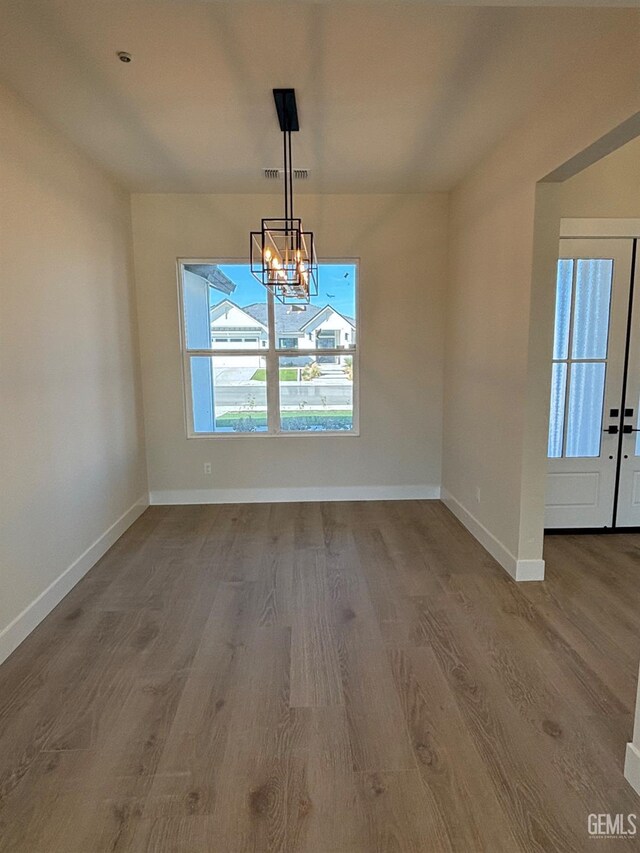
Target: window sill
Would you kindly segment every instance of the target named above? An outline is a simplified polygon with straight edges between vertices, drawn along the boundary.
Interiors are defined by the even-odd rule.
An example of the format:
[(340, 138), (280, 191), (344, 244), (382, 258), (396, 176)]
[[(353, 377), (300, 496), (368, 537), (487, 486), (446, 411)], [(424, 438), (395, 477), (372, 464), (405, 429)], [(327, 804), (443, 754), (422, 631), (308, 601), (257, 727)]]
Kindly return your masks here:
[(315, 438), (333, 438), (337, 437), (348, 438), (360, 437), (360, 430), (355, 430), (345, 431), (338, 430), (334, 431), (320, 431), (267, 433), (268, 432), (252, 433), (188, 433), (186, 437), (188, 440), (209, 439), (249, 439), (254, 440), (258, 439)]

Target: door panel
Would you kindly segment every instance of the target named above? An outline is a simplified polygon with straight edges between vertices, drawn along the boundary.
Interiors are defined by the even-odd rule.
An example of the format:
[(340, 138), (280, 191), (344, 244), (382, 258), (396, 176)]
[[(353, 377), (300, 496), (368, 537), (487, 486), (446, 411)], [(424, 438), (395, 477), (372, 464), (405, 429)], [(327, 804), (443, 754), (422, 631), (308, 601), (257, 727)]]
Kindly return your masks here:
[(597, 507), (600, 495), (600, 471), (589, 472), (583, 471), (572, 472), (566, 471), (561, 473), (551, 473), (549, 477), (548, 498), (548, 505), (558, 507), (566, 506)]
[[(562, 239), (560, 245), (556, 285), (556, 306), (548, 451), (549, 461), (546, 501), (545, 525), (549, 528), (612, 527), (613, 520), (626, 336), (633, 241), (609, 239)], [(607, 432), (611, 425), (617, 432)]]

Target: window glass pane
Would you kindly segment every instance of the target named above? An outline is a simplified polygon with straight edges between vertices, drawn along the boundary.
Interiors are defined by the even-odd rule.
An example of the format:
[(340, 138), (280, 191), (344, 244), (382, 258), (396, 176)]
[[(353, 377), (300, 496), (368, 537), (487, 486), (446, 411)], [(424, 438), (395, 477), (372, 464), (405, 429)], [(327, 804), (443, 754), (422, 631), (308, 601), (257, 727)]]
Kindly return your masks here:
[(587, 363), (579, 362), (571, 365), (566, 448), (565, 457), (596, 457), (600, 455), (602, 428), (603, 398), (605, 374), (605, 365), (601, 363)]
[(278, 347), (284, 349), (298, 349), (298, 337), (280, 337), (279, 340)]
[(559, 259), (557, 269), (554, 345), (553, 359), (566, 359), (568, 355), (568, 348), (573, 268), (574, 261), (570, 259)]
[(280, 428), (284, 431), (320, 432), (325, 431), (345, 431), (353, 429), (353, 357), (346, 354), (332, 357), (331, 363), (324, 363), (313, 357), (295, 360), (307, 363), (291, 366), (291, 359), (284, 357), (280, 359)]
[(566, 363), (554, 363), (552, 367), (551, 397), (548, 444), (548, 458), (558, 458), (562, 456), (564, 428), (565, 400), (567, 367)]
[[(329, 264), (323, 263), (319, 265), (318, 280), (318, 295), (313, 297), (310, 305), (282, 305), (278, 300), (274, 301), (276, 331), (279, 348), (290, 348), (282, 342), (295, 335), (297, 339), (297, 348), (301, 350), (316, 348), (321, 345), (347, 349), (354, 348), (356, 343), (356, 277), (357, 269), (354, 264)], [(318, 339), (322, 339), (328, 343), (321, 344)]]
[(613, 260), (581, 260), (577, 262), (575, 304), (574, 313), (572, 358), (607, 358), (607, 347), (613, 266)]
[(221, 265), (213, 264), (183, 264), (182, 269), (185, 327), (187, 349), (260, 349), (268, 346), (266, 289), (251, 276), (249, 265), (243, 264)]
[(265, 432), (267, 428), (266, 359), (258, 354), (254, 356), (195, 356), (190, 358), (194, 433), (220, 433)]

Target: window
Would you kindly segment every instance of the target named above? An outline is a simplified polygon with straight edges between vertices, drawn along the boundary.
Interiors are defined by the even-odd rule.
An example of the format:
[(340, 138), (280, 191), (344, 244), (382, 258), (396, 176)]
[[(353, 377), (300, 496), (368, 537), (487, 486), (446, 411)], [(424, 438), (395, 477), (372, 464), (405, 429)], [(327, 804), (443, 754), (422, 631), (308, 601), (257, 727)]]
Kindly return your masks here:
[(298, 341), (297, 337), (280, 337), (278, 345), (280, 349), (298, 349)]
[(357, 324), (356, 317), (357, 265), (351, 261), (319, 264), (319, 292), (310, 305), (283, 305), (252, 278), (248, 264), (199, 261), (179, 261), (187, 430), (189, 437), (227, 435), (357, 434)]

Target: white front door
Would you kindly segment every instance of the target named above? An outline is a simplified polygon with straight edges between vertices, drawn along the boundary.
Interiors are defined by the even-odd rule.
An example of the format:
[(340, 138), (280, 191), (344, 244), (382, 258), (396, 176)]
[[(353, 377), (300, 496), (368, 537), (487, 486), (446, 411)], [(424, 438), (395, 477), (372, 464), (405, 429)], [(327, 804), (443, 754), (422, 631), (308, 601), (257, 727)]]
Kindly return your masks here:
[[(630, 507), (635, 499), (640, 511), (640, 466), (636, 469), (636, 433), (624, 432), (630, 425), (624, 414), (625, 405), (637, 414), (640, 391), (638, 369), (633, 382), (625, 383), (625, 368), (628, 361), (627, 347), (634, 240), (630, 239), (590, 239), (561, 239), (556, 284), (556, 304), (548, 451), (549, 462), (547, 482), (545, 528), (611, 528), (617, 515), (622, 520), (623, 478), (625, 485), (624, 500)], [(630, 395), (635, 395), (633, 404), (622, 401), (626, 384)], [(637, 364), (640, 368), (640, 339), (633, 343), (638, 351)], [(622, 456), (628, 469), (623, 476)]]
[(634, 270), (630, 302), (631, 312), (628, 330), (628, 351), (624, 386), (624, 397), (619, 455), (619, 469), (615, 519), (615, 527), (640, 527), (640, 259), (637, 239), (633, 266)]

